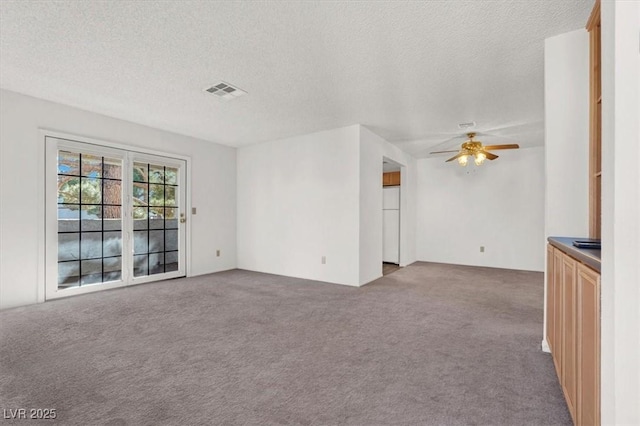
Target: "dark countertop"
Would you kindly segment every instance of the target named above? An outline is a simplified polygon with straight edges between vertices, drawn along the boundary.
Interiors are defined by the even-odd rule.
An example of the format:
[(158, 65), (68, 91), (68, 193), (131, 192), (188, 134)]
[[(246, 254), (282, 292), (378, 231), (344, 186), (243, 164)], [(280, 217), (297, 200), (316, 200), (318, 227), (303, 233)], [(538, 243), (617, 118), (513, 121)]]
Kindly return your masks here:
[(589, 241), (589, 238), (567, 237), (549, 237), (548, 242), (555, 247), (590, 267), (598, 272), (601, 271), (601, 249), (590, 249), (580, 248), (573, 246), (573, 241), (578, 240), (582, 240)]

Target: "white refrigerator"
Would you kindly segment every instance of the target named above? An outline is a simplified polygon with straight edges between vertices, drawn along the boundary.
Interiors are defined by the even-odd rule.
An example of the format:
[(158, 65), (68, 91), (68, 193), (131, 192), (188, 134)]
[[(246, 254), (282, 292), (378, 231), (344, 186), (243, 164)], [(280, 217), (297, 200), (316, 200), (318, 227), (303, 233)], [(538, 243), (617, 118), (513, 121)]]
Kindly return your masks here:
[(399, 264), (400, 245), (400, 187), (383, 187), (383, 262)]

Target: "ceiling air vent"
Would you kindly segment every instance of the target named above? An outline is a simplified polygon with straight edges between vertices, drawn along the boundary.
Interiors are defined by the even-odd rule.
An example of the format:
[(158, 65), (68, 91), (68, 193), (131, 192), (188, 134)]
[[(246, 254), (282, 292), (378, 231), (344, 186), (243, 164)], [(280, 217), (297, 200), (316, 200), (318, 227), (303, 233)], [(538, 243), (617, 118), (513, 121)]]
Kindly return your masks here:
[(205, 89), (205, 91), (217, 97), (228, 101), (246, 94), (246, 92), (239, 88), (227, 83), (223, 82), (219, 82), (219, 83)]
[(459, 129), (467, 129), (472, 128), (476, 126), (476, 122), (474, 121), (471, 122), (461, 123), (458, 124)]

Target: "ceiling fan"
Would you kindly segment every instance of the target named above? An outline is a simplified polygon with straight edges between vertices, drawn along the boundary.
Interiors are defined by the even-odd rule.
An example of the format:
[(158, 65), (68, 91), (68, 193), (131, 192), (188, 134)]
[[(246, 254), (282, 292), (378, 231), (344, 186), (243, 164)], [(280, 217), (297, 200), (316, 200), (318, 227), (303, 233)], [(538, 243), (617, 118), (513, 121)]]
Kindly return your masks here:
[(470, 132), (465, 135), (470, 139), (462, 143), (460, 151), (441, 151), (429, 152), (433, 154), (457, 152), (456, 155), (446, 160), (445, 162), (449, 162), (457, 159), (458, 163), (462, 166), (466, 166), (470, 157), (473, 157), (475, 164), (479, 166), (486, 160), (484, 159), (495, 160), (499, 156), (489, 152), (490, 150), (509, 149), (519, 149), (519, 144), (509, 144), (484, 146), (481, 141), (473, 140), (476, 135), (476, 132)]

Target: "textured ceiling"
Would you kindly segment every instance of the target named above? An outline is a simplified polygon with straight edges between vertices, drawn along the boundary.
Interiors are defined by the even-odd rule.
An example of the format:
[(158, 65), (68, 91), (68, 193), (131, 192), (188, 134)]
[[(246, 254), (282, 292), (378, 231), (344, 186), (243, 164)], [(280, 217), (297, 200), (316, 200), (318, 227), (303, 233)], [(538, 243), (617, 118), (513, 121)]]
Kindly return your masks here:
[[(0, 1), (0, 87), (7, 89), (227, 145), (238, 146), (358, 123), (363, 125), (419, 157), (433, 145), (458, 133), (459, 122), (476, 121), (478, 129), (518, 138), (523, 146), (542, 144), (543, 96), (543, 54), (544, 38), (584, 27), (593, 2), (584, 0), (396, 2), (376, 1), (342, 2), (84, 1)], [(202, 91), (221, 80), (235, 85), (249, 93), (228, 103)]]

